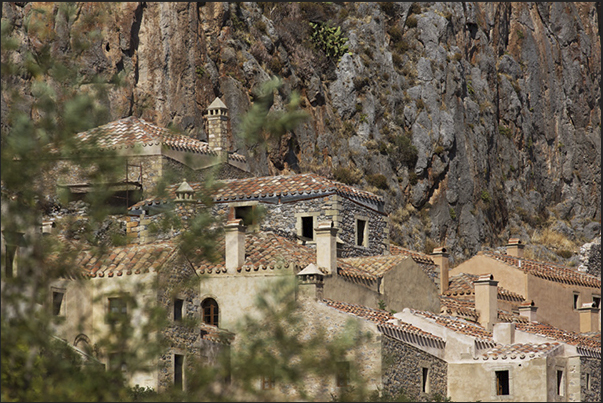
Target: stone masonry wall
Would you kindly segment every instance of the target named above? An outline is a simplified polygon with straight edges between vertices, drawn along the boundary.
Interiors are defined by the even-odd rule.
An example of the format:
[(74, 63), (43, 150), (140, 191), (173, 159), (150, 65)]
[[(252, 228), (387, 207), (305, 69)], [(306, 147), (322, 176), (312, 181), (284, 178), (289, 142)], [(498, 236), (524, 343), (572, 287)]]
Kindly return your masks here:
[[(383, 390), (393, 396), (401, 392), (412, 401), (433, 401), (436, 394), (446, 398), (447, 388), (447, 363), (411, 345), (391, 338), (384, 335), (383, 340), (382, 358), (383, 362)], [(421, 392), (422, 382), (422, 371), (424, 367), (429, 368), (429, 393)]]
[[(601, 402), (601, 361), (602, 360), (588, 357), (581, 357), (581, 397), (581, 401), (586, 402)], [(589, 376), (590, 385), (587, 384), (587, 373)]]
[[(338, 236), (345, 244), (342, 249), (341, 257), (365, 256), (383, 254), (388, 248), (388, 233), (386, 216), (337, 195), (332, 194), (328, 196), (275, 204), (271, 203), (260, 203), (265, 209), (265, 215), (260, 225), (260, 231), (272, 231), (280, 235), (293, 239), (297, 238), (300, 230), (298, 220), (299, 216), (310, 215), (314, 216), (314, 228), (321, 222), (334, 221), (339, 228)], [(369, 243), (369, 247), (361, 247), (355, 246), (356, 216), (367, 218)], [(238, 203), (219, 203), (214, 206), (214, 213), (226, 217), (230, 206), (243, 206), (245, 202)], [(314, 242), (308, 242), (308, 245), (313, 246)]]

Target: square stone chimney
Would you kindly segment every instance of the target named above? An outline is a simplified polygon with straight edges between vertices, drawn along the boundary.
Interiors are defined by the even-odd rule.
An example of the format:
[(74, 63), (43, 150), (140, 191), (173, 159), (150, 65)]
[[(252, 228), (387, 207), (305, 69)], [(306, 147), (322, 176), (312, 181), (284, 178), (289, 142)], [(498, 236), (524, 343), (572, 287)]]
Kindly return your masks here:
[(321, 222), (315, 230), (316, 238), (316, 254), (317, 252), (316, 265), (320, 268), (325, 268), (330, 275), (337, 275), (337, 236), (338, 228), (334, 227), (332, 221), (327, 221), (325, 222)]
[(523, 303), (518, 307), (519, 313), (519, 315), (528, 318), (529, 322), (534, 322), (538, 320), (536, 315), (537, 311), (538, 308), (534, 305), (534, 301), (533, 300), (528, 302)]
[(475, 299), (475, 308), (479, 315), (479, 322), (487, 331), (492, 331), (493, 325), (497, 322), (498, 306), (497, 308), (498, 281), (495, 281), (492, 274), (485, 274), (480, 276), (474, 283)]
[(224, 228), (225, 232), (225, 266), (228, 271), (235, 270), (243, 265), (245, 261), (245, 227), (242, 219), (234, 219), (227, 222)]
[(495, 323), (492, 330), (493, 336), (494, 341), (501, 344), (506, 345), (515, 344), (515, 323)]
[(445, 247), (437, 247), (439, 248), (434, 248), (431, 257), (435, 264), (439, 267), (440, 273), (440, 295), (447, 291), (449, 284), (449, 255)]
[(507, 245), (506, 246), (506, 254), (510, 256), (518, 257), (519, 258), (523, 258), (524, 254), (524, 249), (525, 245), (523, 244), (519, 238), (510, 238)]
[(206, 128), (207, 130), (208, 145), (210, 149), (218, 153), (218, 155), (224, 155), (231, 150), (228, 132), (228, 109), (219, 97), (217, 97), (209, 106), (205, 117), (207, 124)]
[(580, 317), (580, 333), (595, 332), (600, 331), (600, 323), (599, 308), (595, 306), (594, 302), (585, 303), (578, 309)]

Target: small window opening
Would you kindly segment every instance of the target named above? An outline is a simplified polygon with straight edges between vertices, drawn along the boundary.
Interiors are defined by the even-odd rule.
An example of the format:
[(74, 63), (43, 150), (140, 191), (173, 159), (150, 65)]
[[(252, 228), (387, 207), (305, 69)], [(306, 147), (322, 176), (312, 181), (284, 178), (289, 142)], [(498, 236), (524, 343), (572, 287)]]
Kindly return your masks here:
[(207, 298), (202, 302), (203, 318), (204, 323), (215, 326), (218, 326), (219, 314), (219, 310), (217, 302), (211, 298)]
[(365, 243), (366, 239), (365, 238), (366, 220), (357, 219), (357, 246), (366, 246)]
[(174, 357), (174, 385), (177, 390), (183, 390), (183, 371), (184, 357), (183, 355), (175, 354)]
[(61, 308), (63, 301), (64, 297), (64, 293), (62, 292), (53, 292), (52, 295), (52, 311), (54, 316), (58, 316), (61, 315)]
[(429, 393), (429, 369), (427, 368), (422, 368), (422, 392), (425, 393)]
[(109, 322), (114, 323), (120, 320), (124, 320), (127, 315), (127, 305), (126, 301), (122, 298), (109, 298)]
[(181, 320), (183, 315), (183, 307), (184, 303), (183, 299), (175, 299), (174, 302), (174, 320), (177, 321)]
[(349, 375), (350, 369), (349, 362), (338, 362), (337, 365), (336, 379), (336, 383), (337, 387), (345, 387), (349, 386), (349, 380), (350, 382)]
[(557, 395), (562, 396), (564, 395), (564, 383), (563, 372), (562, 370), (558, 370), (557, 373)]
[(308, 216), (310, 217), (303, 217), (301, 218), (302, 222), (302, 237), (312, 240), (314, 239), (313, 220), (313, 216)]
[(509, 395), (509, 371), (497, 371), (495, 372), (496, 376), (496, 389), (497, 395)]
[(5, 275), (8, 279), (14, 276), (14, 261), (17, 248), (17, 246), (11, 245), (6, 245), (5, 264)]
[(579, 294), (575, 293), (574, 295), (573, 293), (573, 309), (578, 309), (580, 307), (579, 304)]
[(586, 386), (587, 390), (591, 391), (591, 378), (589, 373), (586, 373)]
[(253, 206), (243, 206), (239, 207), (235, 207), (235, 219), (242, 219), (245, 226), (251, 226), (253, 223)]
[(600, 296), (593, 296), (593, 305), (595, 308), (599, 308), (600, 306)]

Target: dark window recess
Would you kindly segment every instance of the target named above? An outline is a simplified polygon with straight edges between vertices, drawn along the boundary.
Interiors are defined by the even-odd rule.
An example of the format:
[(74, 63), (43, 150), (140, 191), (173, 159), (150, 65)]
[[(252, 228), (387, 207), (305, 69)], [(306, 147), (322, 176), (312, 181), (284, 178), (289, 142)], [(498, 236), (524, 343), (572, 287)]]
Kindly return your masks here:
[(579, 295), (578, 294), (574, 294), (573, 297), (573, 309), (578, 309), (579, 307), (578, 303), (579, 299)]
[(11, 245), (6, 245), (5, 262), (5, 275), (8, 279), (14, 276), (14, 261), (17, 248), (17, 246)]
[(183, 371), (184, 357), (185, 356), (176, 354), (175, 356), (174, 354), (174, 385), (176, 389), (181, 390), (183, 389)]
[(127, 305), (126, 301), (122, 298), (109, 298), (109, 322), (114, 322), (125, 319), (127, 315)]
[(219, 310), (217, 302), (211, 298), (207, 298), (202, 302), (203, 318), (204, 323), (215, 326), (218, 326), (219, 314)]
[(337, 387), (345, 387), (349, 385), (349, 373), (350, 369), (349, 362), (338, 362), (337, 364), (336, 383)]
[(63, 302), (64, 294), (65, 293), (59, 292), (53, 292), (52, 302), (52, 306), (53, 316), (57, 316), (61, 314), (61, 307)]
[(593, 304), (595, 308), (599, 308), (600, 306), (600, 297), (593, 297)]
[(302, 217), (302, 237), (312, 240), (314, 239), (313, 222), (313, 217), (309, 216), (311, 217)]
[(177, 321), (182, 319), (183, 313), (183, 309), (184, 301), (181, 299), (175, 299), (174, 302), (174, 320)]
[(427, 393), (429, 392), (428, 387), (428, 383), (429, 369), (427, 368), (422, 368), (422, 391), (423, 393)]
[(364, 220), (359, 220), (361, 219), (357, 220), (357, 246), (364, 246), (365, 242), (365, 236), (366, 221)]
[(243, 206), (241, 207), (235, 207), (235, 219), (242, 219), (245, 226), (249, 226), (253, 224), (253, 207), (251, 206)]
[(563, 371), (558, 370), (557, 373), (557, 395), (562, 396), (563, 394)]
[(509, 395), (509, 371), (497, 371), (495, 372), (496, 376), (496, 387), (497, 395)]

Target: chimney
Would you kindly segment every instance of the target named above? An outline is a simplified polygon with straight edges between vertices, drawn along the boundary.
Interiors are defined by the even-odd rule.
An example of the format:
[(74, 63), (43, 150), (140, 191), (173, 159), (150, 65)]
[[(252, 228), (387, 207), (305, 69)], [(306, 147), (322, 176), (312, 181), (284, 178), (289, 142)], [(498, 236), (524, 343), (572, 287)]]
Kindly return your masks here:
[(475, 307), (479, 315), (479, 322), (487, 331), (492, 331), (494, 323), (497, 323), (497, 297), (498, 291), (497, 289), (498, 281), (493, 280), (493, 274), (486, 274), (481, 276), (474, 282), (475, 296)]
[(205, 117), (207, 121), (207, 129), (208, 145), (210, 149), (218, 153), (218, 155), (225, 155), (230, 149), (228, 138), (228, 107), (217, 97), (209, 106)]
[(495, 323), (492, 330), (493, 336), (494, 341), (501, 344), (505, 345), (514, 344), (515, 342), (515, 323)]
[(193, 188), (189, 185), (185, 178), (181, 184), (175, 192), (176, 196), (175, 202), (191, 202), (195, 201), (195, 192)]
[(595, 306), (593, 302), (588, 302), (590, 303), (585, 303), (578, 309), (580, 317), (580, 333), (595, 332), (600, 330), (599, 323), (599, 308)]
[(440, 295), (447, 291), (449, 284), (449, 255), (445, 247), (437, 247), (439, 248), (434, 248), (431, 257), (435, 264), (439, 267), (440, 271)]
[(334, 227), (331, 221), (326, 222), (321, 222), (315, 230), (316, 234), (316, 248), (317, 257), (316, 261), (319, 268), (325, 268), (330, 275), (337, 275), (337, 252), (336, 235), (339, 229)]
[(523, 258), (525, 244), (524, 246), (519, 238), (510, 238), (507, 245), (506, 246), (506, 251), (507, 255), (514, 256), (514, 257)]
[(316, 300), (322, 300), (323, 296), (323, 290), (324, 284), (323, 280), (324, 274), (319, 270), (317, 266), (311, 263), (309, 265), (297, 274), (298, 278), (299, 292), (299, 297), (310, 297)]
[(519, 315), (528, 318), (529, 322), (533, 322), (537, 321), (536, 316), (537, 308), (538, 307), (534, 306), (534, 302), (532, 299), (532, 301), (521, 304), (518, 309), (519, 309)]
[(245, 260), (245, 227), (243, 224), (243, 220), (238, 219), (228, 221), (225, 227), (225, 266), (227, 270), (236, 269), (244, 264)]

